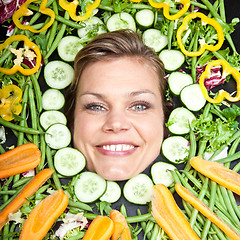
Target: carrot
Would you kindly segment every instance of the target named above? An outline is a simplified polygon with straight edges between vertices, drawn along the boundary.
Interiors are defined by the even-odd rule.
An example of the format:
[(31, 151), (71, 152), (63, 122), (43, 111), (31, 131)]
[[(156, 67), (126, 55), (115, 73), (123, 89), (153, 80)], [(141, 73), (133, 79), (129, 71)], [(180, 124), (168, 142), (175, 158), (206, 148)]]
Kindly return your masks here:
[(113, 222), (109, 217), (105, 216), (98, 215), (91, 223), (83, 238), (83, 240), (108, 240), (111, 236), (113, 232), (113, 226), (114, 228)]
[(61, 215), (66, 208), (68, 204), (69, 199), (67, 195), (65, 194), (63, 190), (60, 189), (54, 193), (53, 194), (48, 196), (35, 207), (31, 212), (26, 221), (24, 225), (20, 236), (20, 240), (28, 240), (30, 239), (39, 240), (43, 239), (54, 223), (56, 219), (57, 218)]
[(186, 239), (197, 240), (201, 240), (191, 227), (190, 223), (187, 220), (184, 215), (179, 208), (174, 199), (172, 194), (166, 186), (162, 184), (158, 184), (153, 187), (152, 211), (152, 215), (158, 224), (168, 235), (172, 240), (181, 240)]
[(191, 158), (190, 163), (194, 169), (195, 168), (198, 171), (205, 176), (209, 178), (226, 188), (234, 192), (239, 195), (240, 195), (240, 175), (232, 170), (228, 168), (227, 168), (219, 163), (212, 161), (205, 160), (200, 156), (196, 157)]
[(124, 216), (120, 212), (116, 210), (112, 210), (110, 213), (109, 217), (111, 218), (114, 224), (114, 230), (112, 235), (111, 240), (119, 240), (117, 239), (126, 240), (132, 240), (130, 230), (128, 226), (127, 222)]
[(0, 155), (0, 178), (5, 178), (11, 176), (30, 170), (34, 168), (40, 163), (41, 159), (41, 153), (37, 146), (35, 144), (31, 143), (28, 143), (21, 145)]
[(227, 224), (222, 220), (211, 210), (210, 210), (208, 206), (206, 205), (192, 194), (192, 193), (180, 184), (178, 183), (175, 184), (175, 189), (178, 194), (187, 202), (200, 212), (212, 222), (220, 228), (230, 239), (235, 240), (240, 240), (240, 235), (235, 231)]
[(41, 187), (44, 183), (51, 175), (54, 171), (55, 170), (49, 169), (44, 169), (35, 176), (22, 190), (5, 208), (0, 212), (0, 230), (1, 230), (3, 226), (7, 223), (9, 214), (12, 214), (16, 212), (17, 210), (21, 208), (21, 206), (28, 200), (25, 198), (29, 198), (39, 189), (37, 188)]

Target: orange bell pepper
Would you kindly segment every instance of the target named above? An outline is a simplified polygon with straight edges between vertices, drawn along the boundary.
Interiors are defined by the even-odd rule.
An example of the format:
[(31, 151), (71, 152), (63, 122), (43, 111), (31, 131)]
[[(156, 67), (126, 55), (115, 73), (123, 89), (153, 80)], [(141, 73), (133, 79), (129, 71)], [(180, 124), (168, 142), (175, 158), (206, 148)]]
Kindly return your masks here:
[[(23, 35), (14, 35), (8, 38), (7, 38), (5, 42), (1, 44), (0, 45), (0, 51), (4, 50), (2, 49), (7, 49), (13, 52), (17, 57), (14, 62), (14, 66), (13, 67), (9, 69), (9, 68), (0, 67), (0, 72), (2, 72), (9, 75), (16, 73), (18, 71), (25, 75), (31, 75), (37, 72), (41, 65), (41, 60), (42, 58), (41, 53), (38, 47), (35, 43), (31, 42), (27, 36)], [(28, 56), (29, 50), (32, 58), (36, 58), (36, 66), (30, 69), (26, 69), (21, 66), (22, 59), (24, 54), (25, 54), (27, 58)], [(14, 52), (10, 45), (15, 41), (23, 41), (24, 43), (25, 48), (24, 49), (20, 49)]]
[[(239, 71), (235, 68), (230, 66), (228, 62), (227, 61), (222, 59), (218, 59), (218, 60), (211, 61), (206, 67), (205, 71), (204, 71), (200, 77), (199, 82), (200, 87), (206, 100), (212, 103), (218, 103), (222, 102), (224, 98), (228, 100), (228, 101), (235, 102), (239, 101), (240, 97), (240, 75)], [(222, 89), (219, 91), (217, 97), (214, 99), (210, 97), (209, 98), (208, 92), (204, 84), (205, 79), (210, 77), (211, 75), (211, 71), (212, 67), (217, 66), (218, 66), (221, 65), (223, 70), (222, 69), (222, 74), (224, 78), (229, 75), (233, 76), (235, 80), (237, 85), (236, 86), (237, 92), (236, 90), (236, 95), (232, 97), (229, 93)]]
[(11, 84), (13, 85), (8, 85), (6, 86), (2, 89), (0, 89), (0, 115), (4, 120), (9, 121), (13, 120), (14, 119), (13, 114), (19, 115), (20, 114), (22, 110), (22, 106), (20, 103), (20, 102), (22, 99), (22, 91), (18, 86)]
[(67, 11), (72, 19), (76, 21), (82, 21), (88, 19), (90, 16), (91, 18), (92, 11), (98, 7), (101, 1), (102, 0), (95, 0), (92, 4), (88, 3), (86, 5), (85, 9), (86, 11), (84, 15), (76, 15), (77, 13), (77, 7), (79, 6), (79, 2), (80, 1), (76, 0), (69, 2), (66, 0), (59, 0), (59, 4), (63, 9)]
[[(182, 24), (178, 29), (177, 32), (177, 41), (180, 48), (183, 53), (187, 56), (193, 57), (195, 56), (199, 56), (206, 50), (212, 51), (216, 51), (220, 49), (224, 41), (224, 37), (223, 30), (220, 24), (215, 20), (206, 16), (205, 14), (198, 12), (194, 12), (184, 17)], [(202, 43), (200, 49), (197, 51), (190, 52), (186, 50), (182, 41), (182, 33), (188, 29), (189, 28), (188, 24), (190, 20), (195, 19), (195, 18), (199, 18), (201, 19), (203, 24), (208, 24), (212, 25), (215, 29), (217, 33), (218, 37), (218, 43), (215, 45), (210, 45), (206, 43)]]
[(50, 19), (47, 24), (45, 24), (42, 28), (38, 30), (34, 29), (31, 25), (25, 25), (20, 22), (20, 18), (23, 16), (29, 16), (33, 14), (33, 12), (32, 11), (28, 9), (28, 5), (38, 0), (27, 0), (26, 2), (22, 4), (18, 10), (14, 13), (12, 19), (15, 24), (19, 29), (28, 30), (34, 33), (39, 33), (49, 28), (53, 23), (55, 19), (55, 15), (54, 11), (49, 8), (46, 8), (47, 0), (42, 0), (39, 8), (39, 12), (50, 17)]

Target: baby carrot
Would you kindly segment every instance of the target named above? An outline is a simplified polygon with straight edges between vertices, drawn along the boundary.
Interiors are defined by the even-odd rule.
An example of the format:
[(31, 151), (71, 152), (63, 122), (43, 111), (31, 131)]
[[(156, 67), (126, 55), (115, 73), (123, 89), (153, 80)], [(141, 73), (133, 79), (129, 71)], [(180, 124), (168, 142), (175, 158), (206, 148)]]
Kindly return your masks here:
[(41, 158), (41, 153), (37, 146), (35, 144), (31, 143), (27, 143), (19, 146), (0, 155), (0, 179), (15, 175), (32, 169), (36, 167), (40, 162)]
[(26, 240), (30, 239), (39, 240), (43, 239), (54, 223), (56, 219), (57, 218), (61, 215), (66, 208), (68, 204), (68, 196), (62, 191), (64, 190), (59, 189), (59, 190), (52, 194), (48, 196), (35, 207), (31, 212), (26, 221), (24, 225), (20, 236), (20, 240)]
[(38, 189), (38, 188), (42, 186), (47, 179), (51, 176), (54, 171), (55, 170), (49, 169), (44, 169), (35, 176), (22, 190), (4, 209), (0, 212), (0, 230), (1, 230), (3, 226), (7, 223), (9, 214), (13, 214), (14, 213), (19, 209), (20, 209), (23, 204), (27, 201), (27, 198), (30, 198)]
[(214, 213), (212, 210), (211, 211), (207, 205), (206, 205), (192, 194), (192, 193), (180, 184), (178, 183), (175, 184), (175, 189), (176, 191), (179, 195), (181, 197), (187, 202), (189, 203), (196, 209), (200, 212), (212, 222), (218, 226), (230, 239), (235, 240), (240, 240), (240, 235), (235, 231), (227, 224), (215, 214)]
[(211, 179), (226, 188), (234, 192), (239, 195), (240, 195), (240, 175), (234, 171), (228, 168), (227, 168), (219, 163), (212, 161), (205, 160), (200, 156), (196, 157), (191, 158), (190, 163), (192, 167), (205, 176)]

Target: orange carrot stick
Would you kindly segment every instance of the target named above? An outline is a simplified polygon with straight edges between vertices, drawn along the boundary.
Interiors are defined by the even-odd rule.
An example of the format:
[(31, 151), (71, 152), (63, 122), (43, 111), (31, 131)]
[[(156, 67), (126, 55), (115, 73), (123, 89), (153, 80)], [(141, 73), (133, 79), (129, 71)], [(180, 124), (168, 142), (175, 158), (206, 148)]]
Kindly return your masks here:
[(158, 184), (153, 187), (152, 211), (152, 215), (158, 224), (168, 235), (172, 240), (200, 240), (198, 236), (191, 227), (190, 223), (187, 220), (184, 215), (179, 208), (174, 199), (172, 194), (166, 186), (162, 184)]
[(240, 195), (240, 175), (232, 170), (225, 167), (219, 163), (212, 161), (205, 160), (200, 156), (196, 157), (191, 158), (190, 163), (192, 166), (194, 168), (202, 174), (228, 189), (234, 192), (239, 195)]
[(0, 155), (0, 178), (5, 178), (11, 176), (30, 170), (34, 168), (40, 163), (41, 157), (41, 153), (37, 146), (35, 144), (31, 143), (26, 143), (4, 153)]
[(111, 240), (119, 240), (117, 239), (126, 240), (132, 240), (131, 235), (129, 227), (125, 218), (120, 212), (116, 210), (112, 210), (109, 215), (112, 220), (114, 224), (114, 230), (112, 235)]
[(208, 206), (207, 206), (201, 201), (197, 198), (188, 190), (180, 184), (178, 183), (175, 184), (175, 189), (178, 194), (187, 202), (189, 203), (206, 217), (212, 222), (220, 228), (230, 239), (235, 240), (240, 240), (240, 235), (235, 231), (227, 224), (222, 220), (211, 210), (210, 210)]
[(44, 169), (35, 176), (12, 201), (0, 212), (0, 230), (1, 230), (3, 226), (7, 223), (9, 214), (12, 214), (22, 207), (22, 205), (28, 200), (25, 198), (30, 198), (38, 189), (40, 187), (44, 184), (47, 179), (51, 176), (54, 171), (55, 170), (49, 169)]
[(31, 212), (26, 221), (24, 225), (20, 236), (20, 240), (28, 240), (30, 239), (39, 240), (43, 239), (54, 223), (56, 219), (57, 218), (61, 215), (66, 208), (68, 204), (69, 199), (67, 195), (65, 194), (63, 190), (60, 189), (54, 193), (53, 194), (48, 196), (35, 207)]
[(113, 232), (113, 226), (114, 228), (113, 222), (109, 217), (105, 216), (98, 215), (92, 222), (89, 227), (83, 238), (83, 240), (109, 240)]

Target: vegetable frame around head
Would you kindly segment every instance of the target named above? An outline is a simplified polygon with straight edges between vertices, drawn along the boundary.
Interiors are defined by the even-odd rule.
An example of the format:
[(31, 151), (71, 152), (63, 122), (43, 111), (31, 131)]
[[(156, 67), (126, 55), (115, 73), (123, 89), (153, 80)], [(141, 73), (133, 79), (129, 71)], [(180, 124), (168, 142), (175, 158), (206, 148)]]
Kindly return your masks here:
[(22, 24), (20, 21), (20, 18), (24, 16), (29, 16), (33, 14), (31, 10), (28, 9), (28, 5), (37, 0), (27, 0), (26, 2), (22, 4), (18, 10), (14, 13), (12, 19), (15, 24), (19, 29), (28, 30), (34, 33), (39, 33), (49, 28), (53, 23), (55, 19), (55, 15), (54, 11), (49, 8), (46, 8), (47, 0), (42, 0), (39, 8), (39, 12), (50, 17), (50, 19), (42, 28), (38, 30), (34, 29), (31, 25)]
[[(35, 43), (31, 42), (27, 36), (23, 35), (14, 35), (8, 38), (7, 38), (5, 42), (1, 44), (0, 45), (0, 52), (5, 49), (9, 49), (8, 50), (13, 52), (17, 57), (14, 61), (14, 66), (11, 68), (6, 68), (0, 67), (0, 72), (5, 73), (3, 74), (11, 75), (17, 72), (18, 71), (22, 73), (24, 75), (31, 75), (37, 72), (39, 69), (41, 65), (42, 56), (40, 51), (38, 47)], [(26, 57), (29, 58), (29, 54), (31, 55), (30, 57), (34, 59), (35, 57), (36, 59), (36, 63), (34, 67), (30, 69), (26, 69), (21, 66), (21, 63), (23, 59), (24, 54), (27, 54)], [(16, 41), (23, 41), (24, 43), (24, 49), (18, 49), (20, 50), (12, 49), (10, 44)], [(18, 52), (16, 51), (20, 51), (20, 55)]]
[[(236, 102), (239, 101), (240, 97), (240, 75), (239, 71), (235, 68), (230, 66), (228, 62), (227, 61), (222, 59), (217, 59), (219, 60), (212, 61), (207, 65), (205, 70), (201, 75), (199, 80), (199, 84), (204, 96), (208, 102), (215, 104), (221, 102), (225, 99), (232, 102)], [(229, 75), (233, 76), (236, 82), (237, 87), (236, 95), (232, 98), (231, 94), (222, 89), (219, 92), (216, 98), (214, 99), (210, 97), (209, 98), (208, 92), (204, 84), (205, 79), (209, 77), (210, 77), (212, 68), (219, 65), (222, 66), (223, 70), (222, 69), (222, 74), (224, 78)]]
[[(183, 53), (187, 56), (193, 57), (198, 56), (200, 56), (206, 50), (212, 51), (216, 51), (220, 49), (224, 41), (224, 37), (223, 30), (220, 24), (215, 20), (206, 16), (206, 15), (200, 12), (194, 12), (184, 17), (182, 25), (178, 28), (177, 33), (177, 41), (180, 48)], [(202, 24), (208, 25), (206, 24), (208, 24), (214, 27), (217, 33), (218, 39), (218, 43), (215, 45), (213, 45), (205, 43), (200, 44), (201, 46), (199, 50), (197, 51), (193, 51), (191, 52), (186, 50), (182, 41), (182, 33), (188, 29), (189, 28), (188, 24), (190, 20), (194, 19), (195, 18), (199, 18), (202, 20)]]

